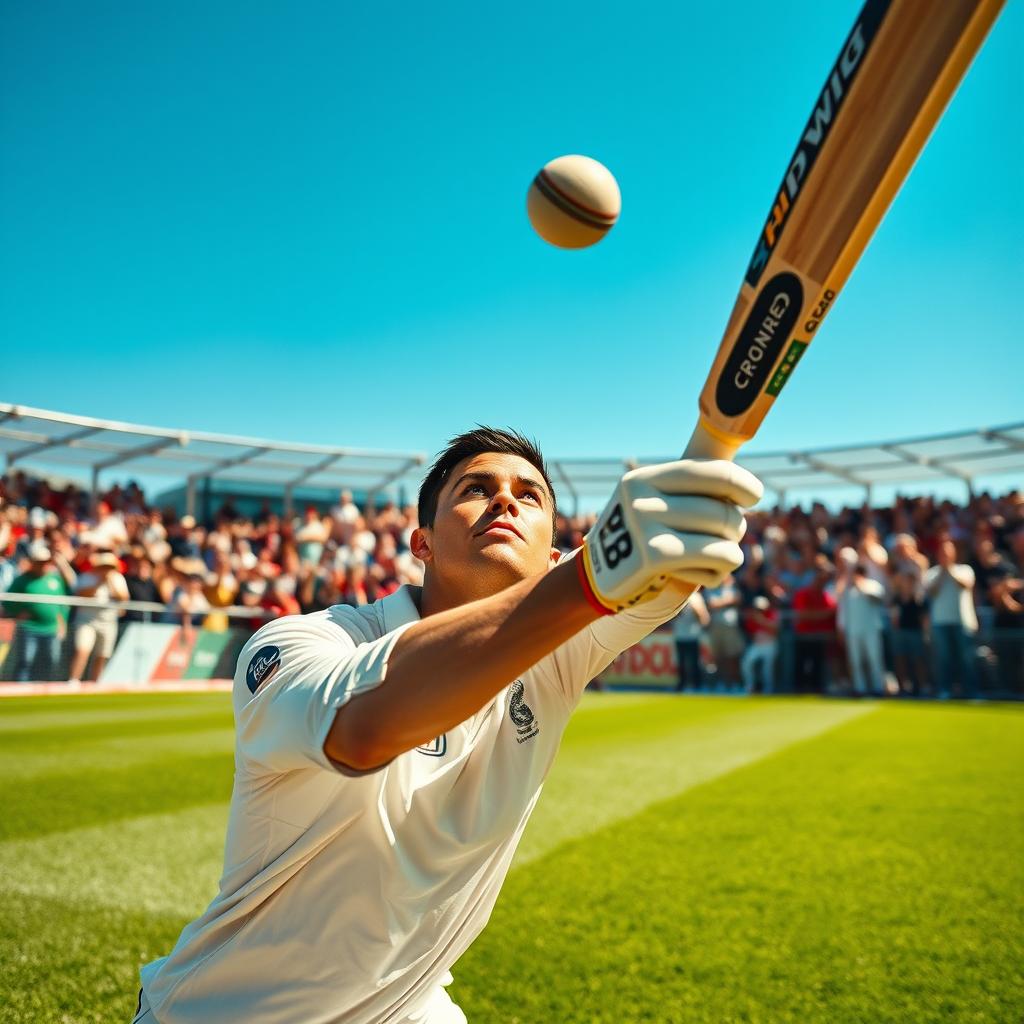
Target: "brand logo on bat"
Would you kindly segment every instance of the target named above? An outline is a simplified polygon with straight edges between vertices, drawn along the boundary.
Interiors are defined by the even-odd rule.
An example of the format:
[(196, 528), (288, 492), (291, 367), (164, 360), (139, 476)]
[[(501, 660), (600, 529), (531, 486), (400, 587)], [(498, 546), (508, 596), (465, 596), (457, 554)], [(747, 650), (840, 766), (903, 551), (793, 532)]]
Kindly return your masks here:
[(821, 150), (859, 68), (889, 6), (889, 0), (868, 0), (830, 75), (800, 139), (779, 189), (747, 270), (745, 280), (752, 287), (756, 287), (787, 222), (802, 186)]
[(808, 334), (812, 334), (820, 325), (831, 306), (836, 294), (834, 290), (829, 288), (825, 288), (810, 315), (803, 325), (803, 330)]
[(627, 557), (632, 553), (633, 547), (630, 535), (625, 525), (624, 516), (621, 504), (616, 504), (606, 523), (601, 526), (599, 532), (599, 538), (602, 552), (606, 563), (609, 568), (615, 568), (623, 558)]
[(717, 406), (725, 416), (737, 416), (747, 411), (761, 392), (775, 364), (799, 317), (803, 302), (803, 288), (796, 274), (785, 272), (774, 276), (759, 293), (724, 365), (715, 393)]

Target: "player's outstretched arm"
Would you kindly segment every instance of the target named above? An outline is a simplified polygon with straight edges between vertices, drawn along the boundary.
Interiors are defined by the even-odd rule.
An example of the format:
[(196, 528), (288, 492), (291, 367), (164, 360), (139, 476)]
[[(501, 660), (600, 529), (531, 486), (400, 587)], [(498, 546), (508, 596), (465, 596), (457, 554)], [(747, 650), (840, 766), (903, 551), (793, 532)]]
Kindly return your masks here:
[(565, 561), (545, 575), (526, 579), (495, 595), (426, 617), (405, 631), (394, 647), (382, 685), (354, 697), (338, 711), (324, 745), (324, 751), (332, 761), (357, 770), (367, 770), (383, 765), (401, 753), (428, 742), (469, 718), (512, 680), (600, 616), (585, 598), (575, 565)]
[(397, 640), (382, 684), (355, 696), (337, 712), (323, 748), (330, 760), (356, 770), (369, 770), (437, 737), (472, 716), (508, 683), (600, 617), (624, 611), (658, 595), (670, 582), (714, 585), (743, 562), (739, 542), (746, 528), (742, 510), (759, 500), (763, 488), (753, 475), (729, 462), (684, 460), (626, 473), (580, 551), (544, 575), (523, 580), (498, 594), (432, 615), (409, 627)]

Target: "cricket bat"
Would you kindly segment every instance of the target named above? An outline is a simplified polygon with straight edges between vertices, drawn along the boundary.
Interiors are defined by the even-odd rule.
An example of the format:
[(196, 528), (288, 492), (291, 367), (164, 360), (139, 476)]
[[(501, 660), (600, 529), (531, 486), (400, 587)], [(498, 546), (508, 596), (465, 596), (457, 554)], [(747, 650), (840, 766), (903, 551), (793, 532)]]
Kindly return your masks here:
[(752, 438), (818, 330), (1001, 9), (1004, 0), (867, 0), (829, 73), (785, 173), (755, 247), (714, 363), (699, 399), (700, 419), (683, 457), (732, 458), (743, 443)]

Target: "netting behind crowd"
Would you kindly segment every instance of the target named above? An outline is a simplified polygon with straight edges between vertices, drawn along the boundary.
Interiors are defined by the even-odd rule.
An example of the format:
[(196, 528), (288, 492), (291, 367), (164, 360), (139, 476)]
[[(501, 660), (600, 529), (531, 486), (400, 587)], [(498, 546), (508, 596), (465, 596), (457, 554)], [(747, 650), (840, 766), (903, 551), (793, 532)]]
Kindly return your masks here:
[[(423, 568), (409, 550), (417, 509), (388, 501), (359, 506), (347, 490), (323, 506), (310, 505), (292, 519), (276, 514), (268, 501), (256, 515), (242, 515), (228, 498), (207, 523), (152, 506), (136, 483), (113, 487), (96, 502), (74, 485), (53, 489), (46, 480), (19, 472), (0, 479), (0, 681), (133, 681), (231, 676), (236, 652), (252, 630), (278, 616), (319, 610), (338, 603), (363, 604), (393, 592), (401, 585), (422, 583)], [(1024, 495), (1015, 490), (1000, 496), (981, 494), (962, 505), (926, 497), (900, 498), (890, 507), (829, 510), (823, 505), (753, 512), (744, 542), (746, 562), (737, 575), (696, 600), (671, 624), (674, 678), (679, 688), (937, 696), (1024, 697)], [(594, 518), (558, 516), (555, 544), (565, 552), (578, 546)]]

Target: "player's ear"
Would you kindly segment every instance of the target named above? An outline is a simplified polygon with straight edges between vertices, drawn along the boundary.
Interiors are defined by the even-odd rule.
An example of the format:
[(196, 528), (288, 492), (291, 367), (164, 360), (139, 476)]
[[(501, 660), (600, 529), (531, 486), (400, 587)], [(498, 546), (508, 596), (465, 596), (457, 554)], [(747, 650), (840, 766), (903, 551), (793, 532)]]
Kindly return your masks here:
[(552, 567), (560, 561), (562, 554), (558, 548), (552, 547), (549, 555), (550, 567)]
[(418, 527), (412, 531), (410, 539), (410, 550), (413, 555), (425, 564), (429, 563), (432, 559), (432, 539), (430, 527)]

